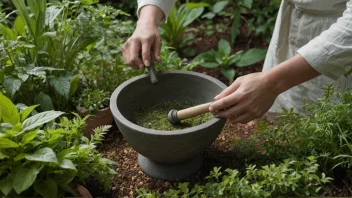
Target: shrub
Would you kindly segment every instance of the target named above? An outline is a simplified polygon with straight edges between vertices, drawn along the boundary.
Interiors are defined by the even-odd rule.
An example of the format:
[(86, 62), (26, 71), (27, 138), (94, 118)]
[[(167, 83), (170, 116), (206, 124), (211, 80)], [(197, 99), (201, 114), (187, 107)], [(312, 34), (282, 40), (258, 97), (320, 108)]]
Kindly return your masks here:
[(110, 128), (106, 125), (96, 129), (90, 140), (83, 136), (83, 130), (86, 118), (81, 118), (77, 115), (71, 120), (65, 117), (61, 117), (59, 123), (53, 121), (64, 113), (63, 112), (55, 111), (48, 111), (29, 116), (36, 106), (31, 106), (26, 108), (19, 112), (14, 104), (7, 98), (4, 95), (0, 94), (0, 185), (0, 195), (10, 197), (17, 197), (17, 195), (32, 197), (39, 195), (45, 198), (51, 198), (61, 196), (66, 193), (76, 194), (69, 185), (83, 182), (88, 178), (92, 176), (104, 184), (105, 189), (109, 189), (109, 174), (115, 174), (115, 171), (108, 167), (109, 164), (114, 164), (114, 162), (104, 158), (96, 149), (97, 144), (101, 143), (103, 134)]

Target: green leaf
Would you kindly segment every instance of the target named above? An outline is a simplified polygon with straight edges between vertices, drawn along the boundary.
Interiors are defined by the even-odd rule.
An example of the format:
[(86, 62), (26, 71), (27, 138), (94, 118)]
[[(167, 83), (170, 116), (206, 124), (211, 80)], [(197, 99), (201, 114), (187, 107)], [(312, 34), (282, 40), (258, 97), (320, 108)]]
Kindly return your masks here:
[(25, 24), (21, 17), (17, 16), (19, 17), (16, 17), (14, 24), (14, 28), (15, 28), (19, 35), (24, 35), (25, 33)]
[(0, 83), (2, 83), (4, 81), (5, 77), (5, 72), (2, 70), (0, 70)]
[(32, 131), (25, 134), (22, 139), (21, 143), (24, 145), (28, 143), (33, 140), (36, 136), (37, 134), (37, 130), (33, 131)]
[(14, 161), (19, 161), (23, 159), (24, 159), (25, 155), (24, 153), (21, 153), (17, 155), (14, 159)]
[(193, 8), (206, 7), (210, 6), (210, 4), (203, 2), (189, 2), (185, 3), (185, 6), (189, 8), (193, 9)]
[(45, 111), (47, 112), (42, 112), (35, 115), (29, 118), (28, 118), (23, 122), (22, 126), (26, 132), (27, 131), (33, 129), (51, 121), (54, 120), (60, 116), (64, 114), (64, 112), (56, 111)]
[(185, 27), (186, 27), (190, 24), (202, 14), (204, 10), (204, 7), (200, 7), (196, 8), (192, 8), (194, 9), (187, 8), (190, 9), (188, 13), (188, 14), (185, 15), (184, 22), (182, 26)]
[(17, 38), (16, 34), (8, 27), (4, 26), (5, 25), (0, 24), (0, 30), (2, 33), (4, 38), (8, 40), (16, 40)]
[(10, 157), (4, 154), (0, 151), (0, 160), (7, 158), (8, 158)]
[(243, 4), (246, 8), (251, 9), (252, 8), (253, 0), (243, 0)]
[(230, 56), (229, 59), (228, 65), (231, 65), (236, 64), (237, 61), (239, 61), (242, 55), (242, 51), (238, 52), (237, 53)]
[(10, 193), (13, 188), (13, 176), (10, 172), (10, 175), (9, 173), (5, 179), (4, 177), (1, 181), (0, 179), (0, 191), (6, 196)]
[(215, 16), (216, 15), (212, 12), (209, 12), (203, 15), (202, 16), (201, 18), (213, 19)]
[(53, 104), (51, 99), (50, 96), (47, 95), (42, 92), (41, 92), (35, 97), (34, 102), (35, 103), (40, 105), (39, 107), (41, 111), (47, 111), (54, 110)]
[(209, 51), (200, 54), (193, 59), (193, 62), (199, 62), (200, 65), (207, 68), (215, 68), (219, 66), (219, 63), (216, 62), (214, 54), (215, 53), (217, 52)]
[(11, 97), (13, 97), (15, 93), (19, 90), (21, 85), (21, 81), (18, 79), (16, 79), (11, 76), (6, 76), (3, 85), (6, 91), (9, 95)]
[(242, 55), (240, 59), (237, 63), (236, 66), (241, 67), (243, 67), (251, 65), (256, 63), (264, 59), (267, 51), (263, 49), (258, 49), (254, 48), (247, 51)]
[(3, 148), (17, 148), (19, 145), (11, 140), (7, 138), (0, 138), (0, 149)]
[(31, 154), (25, 154), (25, 158), (30, 161), (48, 162), (57, 163), (58, 163), (58, 160), (54, 152), (51, 148), (46, 147), (38, 150)]
[(29, 168), (21, 167), (19, 168), (18, 168), (15, 174), (13, 182), (13, 187), (15, 190), (17, 194), (19, 194), (28, 189), (33, 183), (36, 180), (37, 174), (41, 171), (35, 167)]
[(30, 114), (38, 105), (34, 105), (29, 107), (28, 107), (20, 112), (19, 114), (20, 116), (20, 121), (23, 122)]
[(69, 169), (77, 171), (75, 170), (77, 170), (75, 166), (71, 160), (63, 159), (65, 160), (62, 160), (59, 164), (60, 167), (64, 169)]
[(218, 44), (218, 50), (222, 57), (225, 56), (229, 56), (231, 52), (231, 47), (230, 43), (226, 40), (225, 39), (221, 39)]
[(231, 27), (231, 43), (233, 44), (235, 42), (236, 38), (240, 31), (239, 27), (240, 21), (240, 17), (241, 15), (240, 10), (236, 9), (235, 12), (233, 25)]
[(54, 88), (56, 92), (63, 96), (67, 99), (69, 98), (70, 86), (70, 80), (64, 77), (57, 77), (59, 78), (54, 78), (49, 81), (50, 85)]
[(76, 75), (71, 79), (70, 84), (69, 97), (72, 97), (77, 90), (79, 82), (79, 78), (78, 75)]
[(221, 68), (221, 72), (229, 81), (229, 83), (232, 83), (234, 79), (235, 74), (235, 70), (232, 68)]
[(42, 198), (52, 198), (57, 197), (58, 191), (57, 183), (52, 179), (49, 179), (45, 181), (36, 181), (34, 184), (34, 190), (42, 196), (44, 197)]
[(20, 122), (20, 117), (18, 111), (16, 107), (11, 101), (10, 99), (9, 99), (0, 92), (0, 118), (2, 118), (3, 122), (12, 124), (13, 125), (14, 125)]
[(214, 4), (213, 8), (212, 6), (212, 10), (214, 13), (218, 13), (222, 11), (224, 11), (222, 10), (226, 7), (225, 6), (230, 2), (226, 0), (227, 1), (220, 1)]
[(80, 0), (80, 4), (81, 3), (86, 6), (90, 6), (91, 5), (99, 2), (99, 0)]

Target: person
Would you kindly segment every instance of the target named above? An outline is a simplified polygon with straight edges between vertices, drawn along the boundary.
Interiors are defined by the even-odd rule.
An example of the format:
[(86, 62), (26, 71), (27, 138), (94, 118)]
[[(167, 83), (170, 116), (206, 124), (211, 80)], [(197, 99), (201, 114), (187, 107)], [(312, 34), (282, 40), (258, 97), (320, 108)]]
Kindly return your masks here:
[[(272, 114), (280, 113), (284, 109), (294, 108), (295, 113), (306, 114), (304, 108), (300, 108), (306, 101), (314, 102), (324, 94), (323, 85), (332, 84), (335, 88), (342, 89), (352, 88), (351, 76), (345, 75), (351, 70), (352, 62), (352, 0), (282, 0), (273, 34), (264, 63), (262, 72), (249, 74), (238, 78), (227, 88), (213, 99), (216, 100), (209, 106), (209, 112), (227, 118), (233, 123), (246, 123), (262, 116), (267, 113)], [(138, 13), (139, 18), (135, 31), (129, 40), (123, 45), (123, 56), (127, 64), (133, 67), (142, 69), (150, 64), (147, 55), (151, 49), (157, 61), (160, 61), (160, 52), (161, 40), (156, 26), (166, 19), (174, 1), (172, 0), (139, 0)], [(140, 47), (142, 52), (144, 64), (138, 57)]]

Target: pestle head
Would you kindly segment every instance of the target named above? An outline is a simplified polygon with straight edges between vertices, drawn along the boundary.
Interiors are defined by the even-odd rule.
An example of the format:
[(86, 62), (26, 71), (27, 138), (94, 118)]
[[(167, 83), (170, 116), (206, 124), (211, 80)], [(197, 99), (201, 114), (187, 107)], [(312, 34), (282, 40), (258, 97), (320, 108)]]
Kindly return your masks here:
[(177, 116), (177, 113), (178, 111), (174, 109), (173, 108), (170, 112), (169, 110), (168, 116), (167, 118), (170, 123), (174, 125), (175, 124), (176, 124), (180, 121)]

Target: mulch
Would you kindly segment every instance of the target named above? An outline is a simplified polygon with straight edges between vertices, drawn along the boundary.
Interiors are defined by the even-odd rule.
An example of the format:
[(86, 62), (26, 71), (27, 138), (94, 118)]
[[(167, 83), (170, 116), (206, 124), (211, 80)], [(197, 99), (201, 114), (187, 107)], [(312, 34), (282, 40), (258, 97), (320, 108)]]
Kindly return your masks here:
[(171, 182), (154, 179), (144, 173), (139, 167), (137, 160), (137, 152), (132, 149), (115, 126), (108, 134), (100, 150), (106, 157), (118, 163), (116, 168), (117, 174), (111, 178), (111, 190), (108, 194), (102, 195), (100, 190), (91, 192), (94, 197), (111, 197), (115, 198), (128, 197), (137, 197), (136, 189), (145, 188), (155, 191), (163, 192), (164, 191), (171, 187), (175, 187), (178, 182), (188, 182), (201, 184), (205, 182), (205, 178), (215, 166), (225, 168), (239, 169), (245, 165), (238, 163), (240, 162), (239, 155), (233, 148), (233, 144), (234, 138), (245, 138), (255, 132), (256, 122), (251, 122), (247, 124), (231, 124), (229, 121), (224, 127), (222, 131), (214, 143), (203, 153), (204, 157), (204, 163), (202, 168), (197, 173), (186, 179), (179, 181)]

